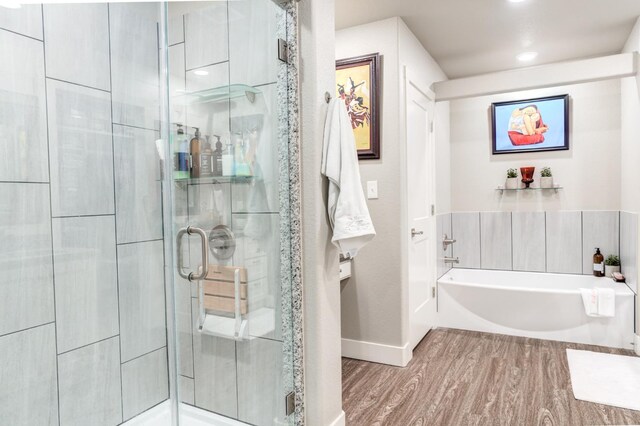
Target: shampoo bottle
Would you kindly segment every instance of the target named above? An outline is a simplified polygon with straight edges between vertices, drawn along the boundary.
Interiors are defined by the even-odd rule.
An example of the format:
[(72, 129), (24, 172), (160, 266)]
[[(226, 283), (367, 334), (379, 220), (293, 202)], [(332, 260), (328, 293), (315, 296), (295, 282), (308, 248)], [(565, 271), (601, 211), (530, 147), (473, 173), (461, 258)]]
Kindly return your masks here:
[(233, 169), (234, 163), (233, 146), (230, 141), (227, 145), (226, 153), (222, 154), (222, 176), (233, 176), (234, 171)]
[(597, 277), (603, 277), (604, 275), (604, 257), (601, 253), (599, 248), (595, 248), (596, 252), (593, 257), (593, 275)]
[(183, 127), (182, 125), (178, 124), (174, 142), (174, 173), (175, 179), (189, 179), (189, 163), (188, 144)]
[(201, 177), (201, 158), (202, 142), (200, 137), (201, 135), (199, 129), (195, 127), (195, 136), (191, 139), (190, 143), (191, 163), (190, 161), (191, 171), (191, 178), (197, 178)]
[(222, 148), (222, 143), (220, 139), (220, 136), (216, 136), (217, 140), (216, 144), (216, 148), (214, 152), (212, 164), (213, 166), (213, 176), (222, 176), (223, 174)]
[(206, 136), (206, 141), (204, 144), (204, 148), (201, 154), (200, 173), (201, 177), (209, 177), (213, 176), (213, 152), (209, 138), (209, 136)]

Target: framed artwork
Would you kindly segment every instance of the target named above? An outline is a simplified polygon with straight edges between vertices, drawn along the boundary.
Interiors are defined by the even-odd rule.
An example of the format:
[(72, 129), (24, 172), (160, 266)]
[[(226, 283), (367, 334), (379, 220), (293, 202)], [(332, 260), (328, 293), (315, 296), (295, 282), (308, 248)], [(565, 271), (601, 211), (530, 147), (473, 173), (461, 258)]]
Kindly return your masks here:
[(526, 152), (564, 150), (569, 150), (569, 95), (560, 95), (550, 97), (495, 103), (491, 104), (492, 138), (493, 154), (500, 154)]
[(359, 159), (380, 159), (379, 97), (380, 91), (380, 55), (376, 53), (336, 61), (336, 79), (337, 83), (336, 92), (337, 97), (345, 102), (354, 134)]

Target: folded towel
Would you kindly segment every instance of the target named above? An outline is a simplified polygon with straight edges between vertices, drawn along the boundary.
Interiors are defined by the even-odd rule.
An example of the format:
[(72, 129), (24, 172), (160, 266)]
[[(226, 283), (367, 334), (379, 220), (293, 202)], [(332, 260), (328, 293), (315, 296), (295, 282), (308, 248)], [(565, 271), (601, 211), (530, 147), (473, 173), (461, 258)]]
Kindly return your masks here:
[(615, 317), (615, 290), (610, 288), (592, 288), (590, 289), (580, 288), (580, 290), (586, 315), (590, 317)]
[(342, 254), (346, 256), (355, 257), (359, 250), (375, 236), (375, 232), (368, 209), (361, 182), (355, 140), (347, 111), (343, 99), (334, 99), (329, 106), (325, 123), (322, 168), (322, 174), (329, 178), (328, 199), (328, 213), (333, 232), (332, 242), (340, 249)]

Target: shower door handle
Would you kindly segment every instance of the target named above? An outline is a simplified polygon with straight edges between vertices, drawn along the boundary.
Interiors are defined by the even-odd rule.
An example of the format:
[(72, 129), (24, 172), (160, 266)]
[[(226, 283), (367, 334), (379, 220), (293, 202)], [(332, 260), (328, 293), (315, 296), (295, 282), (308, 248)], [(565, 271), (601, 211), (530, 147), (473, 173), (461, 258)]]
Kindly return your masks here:
[[(190, 281), (201, 280), (205, 278), (208, 272), (208, 239), (206, 233), (202, 229), (190, 226), (182, 229), (177, 233), (177, 266), (178, 272), (181, 277)], [(201, 239), (201, 248), (202, 262), (197, 275), (193, 272), (186, 272), (183, 266), (182, 245), (184, 234), (190, 235), (197, 234)]]

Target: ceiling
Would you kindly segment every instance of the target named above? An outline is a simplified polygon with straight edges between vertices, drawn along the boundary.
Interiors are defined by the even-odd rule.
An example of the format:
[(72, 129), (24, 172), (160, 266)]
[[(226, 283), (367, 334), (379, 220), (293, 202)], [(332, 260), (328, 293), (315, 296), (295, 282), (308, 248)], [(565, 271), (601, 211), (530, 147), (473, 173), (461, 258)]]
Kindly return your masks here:
[[(505, 0), (336, 0), (336, 28), (341, 29), (399, 15), (451, 79), (526, 66), (619, 53), (629, 35), (640, 12), (640, 0), (525, 0), (516, 4)], [(517, 60), (516, 55), (526, 51), (534, 51), (539, 53), (534, 60), (524, 63)]]

